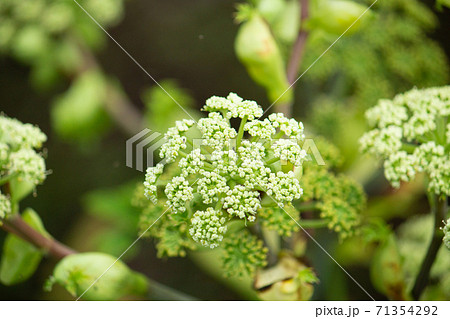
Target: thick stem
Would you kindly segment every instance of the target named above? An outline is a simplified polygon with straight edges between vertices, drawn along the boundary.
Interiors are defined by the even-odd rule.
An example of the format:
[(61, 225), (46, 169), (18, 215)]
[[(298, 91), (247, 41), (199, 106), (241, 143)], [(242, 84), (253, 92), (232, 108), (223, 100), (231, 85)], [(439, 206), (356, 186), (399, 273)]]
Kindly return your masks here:
[(443, 233), (440, 229), (442, 225), (442, 221), (445, 219), (447, 210), (447, 198), (441, 199), (435, 194), (433, 200), (431, 201), (432, 211), (434, 215), (435, 219), (434, 221), (433, 236), (429, 245), (428, 250), (424, 259), (421, 266), (412, 290), (412, 295), (415, 300), (419, 300), (422, 293), (426, 287), (428, 283), (431, 269), (443, 240)]
[(297, 206), (296, 207), (298, 211), (302, 212), (316, 210), (318, 209), (318, 202), (313, 201), (309, 201), (311, 202), (304, 203)]
[(198, 300), (196, 298), (178, 291), (162, 284), (151, 279), (148, 279), (149, 285), (149, 291), (148, 296), (150, 300), (171, 301), (193, 301)]
[[(307, 40), (309, 36), (309, 32), (305, 26), (305, 22), (309, 16), (309, 0), (299, 0), (301, 13), (300, 22), (301, 23), (299, 32), (295, 43), (294, 43), (290, 58), (288, 62), (287, 69), (287, 78), (288, 82), (292, 87), (289, 89), (293, 89), (304, 54)], [(276, 111), (283, 113), (287, 117), (292, 117), (292, 102), (290, 103), (285, 103), (276, 105)]]
[(52, 238), (48, 238), (43, 235), (34, 229), (30, 226), (18, 215), (16, 215), (7, 220), (4, 221), (3, 229), (14, 234), (22, 239), (47, 252), (59, 260), (71, 254), (75, 254), (76, 251), (68, 247), (63, 244)]
[(290, 59), (288, 63), (287, 72), (287, 77), (289, 84), (293, 84), (295, 82), (298, 71), (304, 54), (306, 41), (310, 33), (305, 29), (305, 22), (309, 16), (309, 0), (300, 0), (301, 16), (301, 25), (300, 30), (292, 51)]

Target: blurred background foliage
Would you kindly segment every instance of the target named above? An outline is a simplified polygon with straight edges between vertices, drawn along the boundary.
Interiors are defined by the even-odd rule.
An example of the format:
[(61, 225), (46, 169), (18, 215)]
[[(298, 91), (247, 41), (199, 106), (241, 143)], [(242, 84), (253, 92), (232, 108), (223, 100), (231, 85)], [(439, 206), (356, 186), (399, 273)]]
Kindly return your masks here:
[[(136, 237), (140, 211), (130, 201), (136, 187), (143, 179), (143, 174), (125, 166), (125, 140), (145, 127), (162, 133), (178, 119), (187, 117), (185, 112), (160, 88), (72, 1), (34, 0), (2, 0), (0, 7), (0, 110), (11, 117), (39, 125), (50, 137), (46, 145), (47, 165), (52, 171), (45, 184), (37, 189), (38, 198), (27, 198), (23, 207), (32, 206), (41, 216), (48, 232), (80, 251), (99, 251), (120, 255)], [(388, 185), (374, 160), (359, 155), (357, 140), (366, 129), (363, 112), (381, 98), (389, 98), (414, 86), (421, 87), (436, 86), (448, 83), (448, 57), (450, 53), (448, 8), (436, 9), (434, 1), (406, 0), (379, 0), (358, 33), (343, 38), (298, 82), (295, 94), (294, 117), (304, 121), (309, 132), (324, 136), (338, 146), (345, 162), (335, 172), (348, 174), (363, 183), (369, 196), (369, 203), (364, 218), (375, 217), (388, 222), (397, 232), (398, 254), (402, 260), (411, 250), (420, 255), (426, 234), (420, 234), (421, 216), (409, 220), (410, 228), (402, 222), (408, 217), (426, 213), (428, 208), (420, 179), (394, 192)], [(256, 100), (264, 107), (270, 105), (264, 90), (252, 81), (235, 55), (234, 44), (238, 26), (233, 20), (236, 2), (232, 1), (207, 1), (84, 0), (80, 2), (110, 33), (161, 85), (174, 99), (196, 118), (206, 98), (213, 95), (226, 96), (231, 90), (248, 99)], [(222, 299), (256, 298), (245, 280), (225, 279), (212, 271), (214, 256), (208, 258), (209, 264), (197, 253), (190, 258), (157, 259), (153, 242), (143, 239), (123, 257), (132, 268), (161, 282), (202, 299)], [(383, 251), (361, 235), (340, 243), (327, 229), (313, 234), (375, 298), (385, 298), (372, 288), (369, 263), (374, 253), (380, 255)], [(320, 279), (314, 292), (314, 299), (366, 299), (366, 295), (317, 247), (308, 244), (308, 254)], [(43, 293), (42, 286), (55, 264), (46, 258), (30, 281), (11, 288), (0, 285), (0, 300), (69, 299), (70, 295), (56, 287), (52, 293)], [(310, 34), (301, 71), (305, 70), (337, 37), (319, 31)], [(436, 283), (427, 293), (435, 298), (448, 298), (449, 273), (445, 272), (446, 256), (440, 256), (432, 275)], [(405, 268), (412, 274), (421, 257), (408, 259)], [(384, 237), (382, 249), (397, 249), (389, 246), (390, 240)], [(371, 4), (372, 0), (360, 0), (361, 4)], [(198, 265), (208, 269), (199, 272)], [(1, 244), (5, 236), (0, 232)]]

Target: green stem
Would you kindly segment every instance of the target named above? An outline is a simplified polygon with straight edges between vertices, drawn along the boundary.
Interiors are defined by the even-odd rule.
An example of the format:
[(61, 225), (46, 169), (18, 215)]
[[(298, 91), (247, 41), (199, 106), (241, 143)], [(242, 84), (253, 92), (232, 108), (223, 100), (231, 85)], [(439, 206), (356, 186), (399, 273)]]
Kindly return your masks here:
[(328, 223), (329, 223), (328, 220), (324, 219), (315, 219), (313, 220), (301, 220), (299, 223), (300, 226), (304, 228), (320, 228), (327, 227)]
[(402, 149), (408, 153), (410, 154), (414, 152), (418, 145), (406, 143), (402, 143)]
[(422, 293), (426, 287), (428, 283), (431, 269), (441, 245), (443, 241), (443, 237), (444, 235), (440, 228), (442, 225), (442, 221), (445, 219), (447, 211), (447, 198), (442, 199), (437, 195), (433, 195), (429, 197), (433, 215), (434, 213), (434, 222), (433, 235), (430, 243), (429, 244), (428, 249), (417, 276), (412, 290), (412, 295), (415, 300), (419, 300)]
[(236, 151), (239, 148), (243, 137), (244, 131), (244, 127), (247, 121), (248, 117), (249, 116), (244, 116), (244, 117), (241, 121), (238, 133), (236, 144)]
[(304, 203), (300, 205), (296, 206), (296, 209), (301, 212), (316, 210), (318, 209), (318, 203), (316, 202), (312, 201), (310, 202)]
[(197, 300), (197, 299), (189, 295), (183, 293), (153, 280), (148, 278), (149, 286), (149, 291), (148, 296), (150, 300), (171, 301), (193, 301)]
[(71, 254), (77, 253), (74, 250), (68, 247), (56, 240), (52, 238), (48, 238), (43, 235), (30, 226), (17, 214), (8, 219), (4, 221), (4, 225), (2, 227), (5, 231), (10, 232), (22, 239), (30, 243), (36, 247), (42, 249), (58, 259), (61, 259)]
[(266, 163), (266, 165), (270, 165), (274, 163), (275, 163), (281, 159), (275, 157), (273, 158), (272, 158), (268, 160), (264, 163)]
[(5, 176), (1, 178), (0, 179), (0, 186), (8, 182), (14, 177), (17, 175), (15, 174), (11, 174), (6, 176)]

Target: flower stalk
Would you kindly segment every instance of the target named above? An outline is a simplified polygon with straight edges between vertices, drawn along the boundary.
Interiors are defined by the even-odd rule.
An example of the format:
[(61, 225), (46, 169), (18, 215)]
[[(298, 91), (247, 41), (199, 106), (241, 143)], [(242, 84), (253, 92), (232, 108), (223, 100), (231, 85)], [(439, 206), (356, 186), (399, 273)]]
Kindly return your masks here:
[(430, 242), (426, 255), (423, 261), (414, 284), (412, 291), (412, 295), (415, 300), (419, 300), (422, 293), (426, 287), (428, 283), (431, 269), (436, 258), (438, 252), (442, 244), (444, 235), (441, 230), (442, 222), (445, 219), (448, 208), (447, 203), (447, 197), (443, 198), (436, 195), (430, 195), (429, 198), (433, 215), (434, 213), (434, 222), (433, 235)]

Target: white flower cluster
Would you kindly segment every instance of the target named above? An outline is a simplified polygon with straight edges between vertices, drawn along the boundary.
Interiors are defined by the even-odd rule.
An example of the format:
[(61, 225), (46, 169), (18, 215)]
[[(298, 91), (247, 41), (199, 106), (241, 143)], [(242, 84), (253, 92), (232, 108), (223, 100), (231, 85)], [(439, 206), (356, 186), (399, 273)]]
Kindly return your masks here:
[(200, 173), (202, 177), (198, 179), (197, 186), (197, 192), (202, 195), (203, 203), (208, 204), (219, 201), (220, 195), (227, 192), (229, 190), (229, 186), (227, 184), (227, 179), (213, 170), (212, 172), (203, 170)]
[(0, 116), (0, 179), (5, 182), (12, 178), (17, 178), (18, 181), (25, 181), (29, 183), (37, 185), (43, 182), (46, 176), (45, 162), (41, 155), (33, 149), (42, 147), (42, 145), (47, 139), (44, 133), (41, 132), (39, 128), (30, 124), (24, 124), (17, 120), (9, 118), (4, 116)]
[(30, 124), (24, 124), (16, 119), (8, 118), (0, 115), (0, 140), (4, 143), (9, 145), (13, 151), (22, 148), (41, 148), (43, 143), (47, 140), (46, 135), (37, 127)]
[(224, 146), (230, 147), (230, 140), (236, 138), (237, 134), (236, 130), (231, 127), (228, 121), (222, 117), (220, 113), (215, 112), (209, 113), (209, 117), (198, 120), (198, 126), (203, 136), (205, 144), (215, 149), (220, 149)]
[[(167, 143), (162, 147), (161, 154), (170, 159), (169, 164), (176, 169), (169, 169), (165, 172), (169, 177), (169, 181), (164, 190), (167, 198), (167, 204), (174, 212), (186, 217), (191, 221), (190, 233), (194, 240), (214, 249), (221, 240), (226, 230), (225, 222), (234, 218), (243, 219), (253, 223), (261, 206), (262, 197), (269, 196), (280, 206), (299, 198), (303, 192), (299, 181), (289, 167), (288, 172), (283, 172), (283, 161), (289, 161), (295, 166), (301, 166), (306, 157), (306, 153), (298, 144), (304, 137), (303, 124), (292, 119), (288, 119), (280, 113), (271, 115), (265, 120), (258, 119), (264, 112), (254, 101), (246, 101), (233, 93), (226, 98), (214, 96), (207, 100), (203, 109), (210, 112), (208, 117), (199, 120), (197, 124), (190, 122), (177, 122), (176, 127), (170, 129), (166, 135)], [(157, 196), (158, 179), (163, 171), (162, 165), (146, 170), (145, 191), (148, 197)], [(195, 130), (202, 135), (202, 145), (198, 147), (188, 137), (196, 134), (184, 134), (189, 130)], [(239, 118), (241, 122), (237, 132), (230, 124), (230, 118)], [(247, 133), (251, 140), (244, 138)], [(285, 140), (278, 139), (286, 136)]]
[[(0, 192), (0, 219), (4, 218), (11, 213), (11, 204), (8, 198)], [(1, 225), (1, 220), (0, 223)]]
[(45, 178), (45, 162), (43, 158), (32, 149), (20, 149), (19, 151), (15, 152), (10, 155), (9, 172), (12, 175), (16, 176), (20, 179), (37, 184), (42, 183)]
[(242, 219), (247, 218), (250, 222), (254, 222), (257, 211), (261, 207), (259, 195), (260, 197), (259, 191), (253, 191), (242, 185), (236, 185), (235, 187), (227, 192), (224, 201), (223, 208), (232, 216), (237, 216)]
[(266, 119), (262, 121), (258, 120), (256, 120), (246, 123), (245, 128), (245, 129), (250, 135), (254, 137), (258, 137), (262, 139), (270, 139), (276, 132), (276, 128), (273, 126), (271, 121), (267, 119)]
[(282, 132), (288, 137), (295, 138), (300, 141), (304, 139), (305, 135), (304, 134), (304, 127), (302, 123), (298, 122), (294, 119), (289, 119), (285, 117), (282, 113), (277, 113), (269, 115), (269, 119), (274, 127), (274, 128), (278, 129)]
[(146, 173), (144, 185), (145, 189), (145, 196), (149, 199), (151, 199), (155, 204), (156, 202), (157, 188), (157, 180), (159, 176), (163, 173), (163, 168), (165, 167), (161, 164), (159, 163), (154, 167), (148, 167)]
[(299, 199), (303, 193), (303, 189), (302, 189), (298, 180), (296, 179), (293, 170), (286, 173), (280, 171), (276, 173), (271, 173), (266, 181), (265, 185), (266, 192), (269, 196), (273, 196), (278, 203), (279, 207), (284, 207), (284, 202), (290, 202), (295, 199)]
[(193, 188), (189, 184), (188, 180), (187, 180), (182, 176), (178, 176), (173, 178), (171, 182), (166, 185), (165, 191), (168, 201), (168, 206), (172, 208), (175, 213), (180, 212), (182, 213), (186, 211), (185, 203), (193, 199)]
[(306, 151), (301, 149), (301, 148), (296, 141), (289, 139), (280, 139), (275, 142), (272, 146), (274, 152), (274, 156), (278, 158), (283, 161), (288, 161), (296, 166), (301, 166), (301, 164), (305, 159), (307, 155)]
[(431, 88), (422, 90), (414, 89), (403, 94), (398, 95), (392, 100), (381, 100), (377, 105), (366, 112), (367, 121), (375, 128), (364, 135), (360, 140), (362, 150), (376, 155), (385, 159), (384, 166), (386, 177), (394, 187), (399, 187), (401, 181), (407, 182), (412, 180), (418, 172), (425, 172), (429, 177), (429, 190), (437, 194), (450, 195), (450, 127), (448, 123), (450, 112), (450, 86)]
[(172, 162), (178, 157), (180, 150), (187, 148), (186, 141), (187, 137), (183, 134), (188, 131), (190, 127), (194, 126), (194, 120), (186, 120), (177, 121), (175, 127), (170, 128), (164, 137), (167, 142), (161, 146), (160, 155), (161, 158), (165, 158), (168, 162)]
[(210, 98), (206, 101), (206, 105), (202, 109), (209, 112), (221, 112), (224, 118), (228, 119), (233, 118), (246, 118), (250, 120), (261, 117), (263, 115), (263, 111), (258, 105), (255, 101), (244, 100), (235, 93), (230, 93), (227, 98), (220, 97), (214, 96)]
[(199, 211), (195, 212), (191, 220), (192, 227), (190, 228), (189, 232), (193, 239), (197, 242), (212, 249), (218, 247), (220, 242), (223, 240), (223, 235), (227, 232), (226, 219), (222, 213), (215, 210), (211, 207), (207, 207), (206, 211)]

